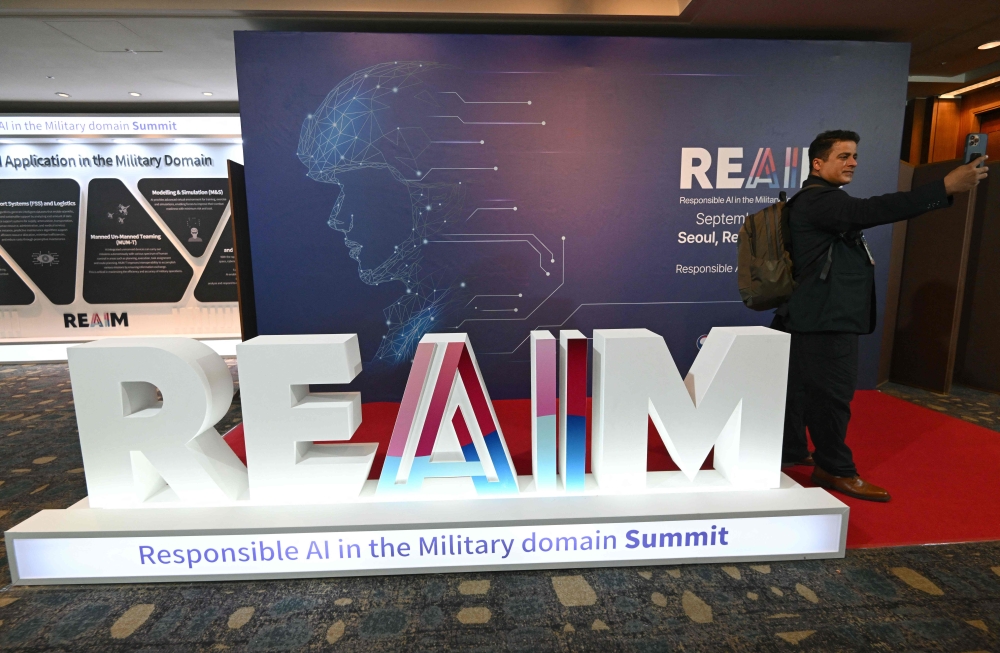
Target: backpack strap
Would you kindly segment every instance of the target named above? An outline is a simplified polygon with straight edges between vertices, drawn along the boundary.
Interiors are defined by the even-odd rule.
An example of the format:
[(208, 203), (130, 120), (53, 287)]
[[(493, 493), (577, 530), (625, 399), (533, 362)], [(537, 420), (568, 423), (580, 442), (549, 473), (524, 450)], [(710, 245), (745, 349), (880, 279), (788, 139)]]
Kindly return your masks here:
[[(826, 260), (819, 276), (820, 281), (826, 281), (832, 266), (834, 246), (838, 240), (834, 238), (829, 247), (827, 253)], [(844, 239), (845, 233), (838, 234), (839, 239)]]

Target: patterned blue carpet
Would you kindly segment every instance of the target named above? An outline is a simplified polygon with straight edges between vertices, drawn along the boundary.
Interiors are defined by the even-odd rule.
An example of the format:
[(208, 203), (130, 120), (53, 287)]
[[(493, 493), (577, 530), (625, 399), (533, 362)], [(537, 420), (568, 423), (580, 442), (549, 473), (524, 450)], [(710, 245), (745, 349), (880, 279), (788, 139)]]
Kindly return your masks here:
[[(998, 651), (1000, 642), (1000, 542), (850, 551), (844, 560), (775, 563), (460, 574), (254, 582), (94, 586), (10, 587), (5, 549), (0, 548), (0, 651), (296, 651), (300, 650), (405, 651)], [(43, 508), (64, 508), (86, 495), (66, 365), (0, 366), (0, 529), (7, 529)], [(926, 397), (942, 410), (962, 418), (963, 408), (980, 424), (1000, 425), (996, 403), (972, 393), (962, 403)], [(240, 420), (238, 400), (219, 430)], [(910, 399), (905, 388), (895, 386), (889, 392)]]

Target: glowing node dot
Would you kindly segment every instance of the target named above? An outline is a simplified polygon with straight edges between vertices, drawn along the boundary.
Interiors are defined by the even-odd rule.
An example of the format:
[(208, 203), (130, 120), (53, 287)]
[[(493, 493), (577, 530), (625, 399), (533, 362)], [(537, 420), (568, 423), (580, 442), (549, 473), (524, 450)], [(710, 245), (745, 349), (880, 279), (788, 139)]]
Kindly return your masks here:
[(394, 87), (392, 90), (394, 93), (397, 92), (398, 92), (398, 88)]
[(425, 207), (427, 211), (430, 211), (432, 208), (432, 206), (430, 205), (428, 205)]
[(387, 320), (386, 323), (387, 326), (392, 324), (391, 323), (391, 322)]
[(544, 121), (541, 122), (542, 126), (545, 126), (546, 124), (546, 122)]
[(523, 297), (523, 295), (524, 294), (520, 293), (518, 295), (519, 298)]
[(422, 174), (421, 171), (416, 171), (417, 176), (420, 176)]
[(553, 259), (550, 259), (550, 263), (554, 263), (555, 261), (554, 257)]
[(465, 282), (461, 282), (460, 285), (460, 287), (466, 287), (466, 286)]
[(484, 144), (485, 142), (486, 141), (482, 140), (481, 139), (480, 144)]
[(427, 239), (423, 239), (423, 244), (428, 244), (428, 240)]
[(551, 274), (550, 272), (546, 271), (546, 276), (550, 276)]
[(516, 211), (517, 211), (517, 207), (516, 206), (511, 210)]
[(564, 241), (567, 239), (565, 238), (567, 237), (563, 236), (560, 238)]
[(519, 311), (518, 310), (517, 308), (514, 308), (514, 311), (515, 313)]

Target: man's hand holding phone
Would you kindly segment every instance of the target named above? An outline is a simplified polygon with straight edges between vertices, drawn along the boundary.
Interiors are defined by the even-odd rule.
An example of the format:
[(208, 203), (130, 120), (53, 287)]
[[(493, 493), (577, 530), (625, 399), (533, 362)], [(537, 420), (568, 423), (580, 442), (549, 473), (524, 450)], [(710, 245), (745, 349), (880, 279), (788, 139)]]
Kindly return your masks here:
[(956, 193), (969, 191), (976, 186), (984, 179), (988, 176), (988, 171), (984, 163), (988, 157), (984, 155), (971, 161), (970, 163), (960, 166), (949, 173), (944, 179), (945, 188), (948, 195), (952, 195)]

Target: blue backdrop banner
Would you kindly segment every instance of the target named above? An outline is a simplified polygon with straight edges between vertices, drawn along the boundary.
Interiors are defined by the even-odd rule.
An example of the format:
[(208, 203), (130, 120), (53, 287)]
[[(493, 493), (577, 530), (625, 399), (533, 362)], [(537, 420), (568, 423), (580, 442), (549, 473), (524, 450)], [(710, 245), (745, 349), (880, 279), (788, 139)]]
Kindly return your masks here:
[[(239, 32), (236, 50), (258, 327), (261, 334), (358, 333), (365, 370), (354, 384), (368, 401), (400, 399), (416, 344), (429, 331), (469, 333), (493, 399), (529, 396), (529, 331), (645, 327), (663, 335), (681, 371), (690, 366), (711, 326), (769, 324), (772, 315), (745, 309), (736, 290), (736, 237), (745, 216), (797, 189), (808, 170), (806, 148), (817, 132), (849, 128), (862, 134), (857, 179), (845, 190), (859, 197), (895, 191), (910, 46), (881, 43), (552, 36)], [(886, 288), (891, 227), (866, 233), (877, 262), (880, 315)], [(874, 335), (862, 338), (861, 387), (875, 383), (882, 323)]]

